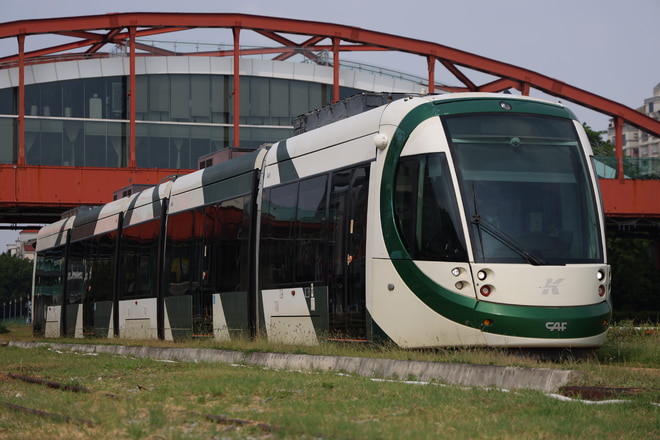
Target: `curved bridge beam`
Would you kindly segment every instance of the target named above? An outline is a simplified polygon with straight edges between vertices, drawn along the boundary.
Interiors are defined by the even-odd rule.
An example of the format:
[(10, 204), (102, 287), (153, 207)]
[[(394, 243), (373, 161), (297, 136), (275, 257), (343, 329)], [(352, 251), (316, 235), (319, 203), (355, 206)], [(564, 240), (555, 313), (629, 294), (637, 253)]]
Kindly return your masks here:
[[(463, 86), (457, 87), (441, 87), (449, 91), (500, 91), (513, 88), (527, 95), (530, 87), (552, 96), (564, 99), (614, 118), (618, 118), (652, 135), (660, 137), (660, 122), (624, 105), (533, 71), (439, 44), (355, 27), (321, 22), (241, 14), (191, 13), (118, 13), (102, 15), (15, 21), (0, 24), (0, 38), (46, 34), (67, 36), (78, 40), (71, 43), (25, 53), (26, 63), (37, 57), (62, 53), (87, 46), (87, 53), (97, 53), (104, 44), (124, 44), (129, 37), (128, 28), (136, 27), (135, 38), (190, 29), (211, 28), (241, 29), (253, 31), (284, 47), (274, 58), (283, 60), (299, 52), (317, 63), (316, 51), (333, 51), (333, 39), (339, 39), (338, 51), (399, 51), (421, 56), (437, 61), (449, 71)], [(480, 84), (469, 78), (462, 68), (498, 77), (496, 81)], [(0, 64), (18, 62), (19, 54), (0, 59)], [(169, 52), (144, 46), (136, 46), (147, 52), (162, 54)], [(300, 36), (304, 37), (303, 42), (297, 43), (285, 35)], [(429, 88), (432, 92), (436, 87), (431, 77)], [(231, 55), (233, 51), (228, 51), (223, 55)]]

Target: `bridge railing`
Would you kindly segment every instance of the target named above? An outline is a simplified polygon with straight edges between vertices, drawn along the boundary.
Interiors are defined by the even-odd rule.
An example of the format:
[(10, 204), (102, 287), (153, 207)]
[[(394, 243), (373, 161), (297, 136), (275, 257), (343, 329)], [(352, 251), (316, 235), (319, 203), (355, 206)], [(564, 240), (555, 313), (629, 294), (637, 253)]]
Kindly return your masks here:
[[(626, 179), (652, 180), (656, 180), (660, 179), (660, 158), (646, 158), (624, 157), (623, 162), (624, 175)], [(600, 178), (611, 179), (617, 178), (617, 166), (618, 164), (616, 156), (594, 156), (596, 170)]]

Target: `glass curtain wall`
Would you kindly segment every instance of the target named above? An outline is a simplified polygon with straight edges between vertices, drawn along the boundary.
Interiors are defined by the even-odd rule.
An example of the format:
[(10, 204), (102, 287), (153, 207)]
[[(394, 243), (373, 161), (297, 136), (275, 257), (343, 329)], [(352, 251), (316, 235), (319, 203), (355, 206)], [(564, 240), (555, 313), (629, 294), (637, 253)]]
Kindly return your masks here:
[(0, 89), (0, 164), (11, 164), (17, 162), (17, 155), (15, 137), (16, 120), (15, 116), (17, 113), (15, 99), (16, 93), (14, 88), (8, 89)]
[[(127, 167), (129, 154), (128, 89), (128, 77), (114, 76), (34, 84), (25, 87), (25, 146), (26, 164), (31, 165), (98, 167)], [(139, 168), (195, 169), (199, 157), (233, 146), (233, 77), (229, 75), (154, 74), (137, 76), (136, 81), (136, 160)], [(241, 77), (240, 147), (254, 148), (286, 138), (293, 134), (291, 118), (328, 104), (332, 99), (332, 85), (264, 77)], [(0, 163), (17, 163), (17, 88), (0, 89)], [(342, 88), (340, 93), (342, 98), (361, 92), (355, 89)]]
[(128, 149), (127, 137), (128, 133), (126, 96), (127, 92), (127, 79), (123, 77), (105, 77), (36, 84), (25, 87), (25, 152), (27, 165), (75, 166), (96, 167), (123, 167), (127, 165)]

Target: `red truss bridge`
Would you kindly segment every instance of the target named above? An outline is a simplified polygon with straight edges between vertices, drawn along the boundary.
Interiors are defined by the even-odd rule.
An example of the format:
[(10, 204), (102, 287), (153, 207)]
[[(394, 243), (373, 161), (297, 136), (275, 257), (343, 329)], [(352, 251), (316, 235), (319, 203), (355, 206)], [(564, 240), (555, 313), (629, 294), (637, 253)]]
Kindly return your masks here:
[[(241, 121), (247, 100), (242, 63), (251, 56), (278, 62), (303, 57), (308, 64), (323, 66), (332, 73), (327, 87), (328, 103), (341, 98), (341, 76), (347, 65), (341, 58), (347, 52), (374, 52), (414, 56), (425, 75), (416, 81), (429, 93), (454, 92), (514, 92), (526, 95), (535, 90), (609, 116), (615, 127), (616, 160), (609, 165), (612, 177), (600, 180), (607, 219), (612, 230), (645, 230), (657, 238), (660, 230), (660, 180), (627, 177), (622, 149), (624, 124), (638, 128), (652, 136), (660, 137), (660, 122), (624, 105), (537, 72), (436, 43), (354, 27), (320, 22), (238, 14), (172, 13), (113, 13), (100, 15), (17, 21), (0, 24), (0, 42), (16, 41), (16, 53), (0, 57), (0, 101), (14, 103), (0, 109), (0, 223), (13, 226), (46, 223), (57, 219), (63, 211), (81, 205), (95, 205), (110, 202), (114, 190), (134, 184), (152, 185), (171, 175), (189, 172), (197, 166), (145, 166), (140, 157), (141, 101), (140, 75), (145, 75), (145, 60), (159, 58), (224, 60), (229, 67), (226, 117), (223, 121), (225, 147), (245, 147), (251, 125)], [(63, 103), (61, 113), (55, 114), (29, 100), (34, 98), (31, 86), (74, 78), (61, 73), (73, 63), (94, 60), (102, 67), (113, 58), (122, 57), (121, 66), (113, 73), (122, 78), (123, 86), (113, 90), (123, 96), (124, 105), (113, 122), (119, 121), (124, 151), (113, 166), (48, 161), (43, 142), (55, 131), (65, 143), (74, 136), (64, 127), (71, 122), (98, 125), (106, 119), (101, 111), (95, 119), (86, 114), (82, 118), (69, 115)], [(152, 39), (185, 31), (212, 33), (216, 42), (225, 31), (229, 46), (199, 46), (156, 42)], [(41, 136), (42, 159), (32, 160), (35, 132)], [(256, 40), (264, 44), (249, 46), (243, 42)], [(113, 155), (112, 146), (106, 137), (108, 155)], [(87, 134), (94, 131), (93, 125), (84, 125)], [(97, 78), (109, 75), (104, 70)]]

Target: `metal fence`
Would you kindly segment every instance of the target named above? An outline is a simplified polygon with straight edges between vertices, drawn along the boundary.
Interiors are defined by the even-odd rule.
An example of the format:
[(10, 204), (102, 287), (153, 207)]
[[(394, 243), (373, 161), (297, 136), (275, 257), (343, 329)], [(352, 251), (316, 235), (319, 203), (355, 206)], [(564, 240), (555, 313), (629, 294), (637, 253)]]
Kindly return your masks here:
[[(623, 157), (624, 174), (626, 179), (640, 179), (645, 180), (660, 179), (660, 158), (645, 158)], [(617, 178), (617, 166), (618, 164), (616, 156), (595, 156), (594, 158), (597, 173), (600, 178)]]
[(0, 301), (0, 305), (2, 306), (2, 315), (0, 316), (3, 322), (20, 320), (21, 321), (30, 322), (31, 316), (31, 303), (28, 297), (23, 298)]

